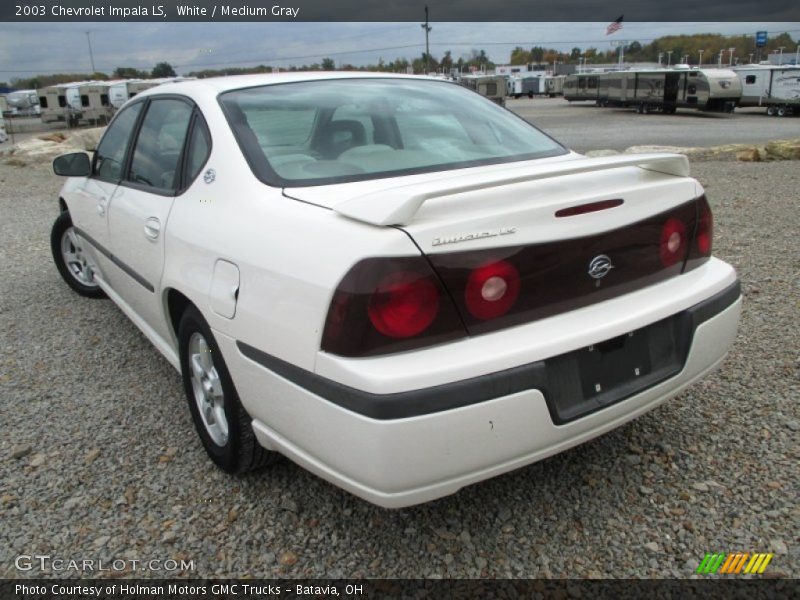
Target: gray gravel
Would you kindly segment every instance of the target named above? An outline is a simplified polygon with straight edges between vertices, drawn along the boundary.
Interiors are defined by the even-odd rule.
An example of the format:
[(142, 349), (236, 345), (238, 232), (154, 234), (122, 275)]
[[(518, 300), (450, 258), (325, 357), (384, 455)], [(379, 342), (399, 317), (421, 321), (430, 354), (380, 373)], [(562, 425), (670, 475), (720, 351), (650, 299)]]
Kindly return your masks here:
[(769, 572), (800, 577), (799, 445), (798, 247), (800, 170), (797, 163), (706, 163), (694, 166), (716, 210), (715, 254), (737, 266), (744, 286), (745, 308), (737, 344), (722, 369), (663, 407), (599, 439), (532, 466), (468, 488), (451, 497), (411, 509), (387, 511), (358, 500), (284, 460), (271, 470), (242, 478), (230, 478), (212, 467), (196, 438), (177, 374), (110, 301), (81, 299), (62, 282), (50, 261), (48, 237), (60, 181), (46, 171), (0, 166), (0, 225), (2, 232), (0, 415), (0, 577), (21, 576), (12, 563), (19, 554), (46, 554), (67, 559), (182, 559), (195, 561), (194, 576), (457, 577), (689, 577), (706, 551), (776, 551)]

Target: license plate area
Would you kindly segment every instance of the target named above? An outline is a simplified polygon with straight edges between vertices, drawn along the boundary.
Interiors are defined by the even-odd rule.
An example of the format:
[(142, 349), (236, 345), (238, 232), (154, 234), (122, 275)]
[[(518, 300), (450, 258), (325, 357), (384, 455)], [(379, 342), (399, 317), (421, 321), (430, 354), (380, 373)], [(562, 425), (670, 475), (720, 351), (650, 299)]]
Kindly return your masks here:
[(625, 399), (679, 373), (685, 362), (691, 339), (691, 322), (687, 315), (679, 314), (635, 331), (546, 360), (547, 382), (545, 396), (553, 421), (557, 424), (563, 424)]

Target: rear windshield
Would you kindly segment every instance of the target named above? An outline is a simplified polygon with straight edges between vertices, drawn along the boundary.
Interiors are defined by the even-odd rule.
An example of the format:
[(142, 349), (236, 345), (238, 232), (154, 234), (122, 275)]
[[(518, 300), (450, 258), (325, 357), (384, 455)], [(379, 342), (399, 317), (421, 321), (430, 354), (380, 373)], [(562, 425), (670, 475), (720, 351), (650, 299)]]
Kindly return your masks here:
[(338, 183), (525, 160), (565, 154), (564, 148), (528, 123), (483, 97), (452, 83), (432, 81), (396, 79), (345, 79), (271, 85), (228, 92), (220, 96), (221, 106), (255, 175), (267, 184), (288, 187)]

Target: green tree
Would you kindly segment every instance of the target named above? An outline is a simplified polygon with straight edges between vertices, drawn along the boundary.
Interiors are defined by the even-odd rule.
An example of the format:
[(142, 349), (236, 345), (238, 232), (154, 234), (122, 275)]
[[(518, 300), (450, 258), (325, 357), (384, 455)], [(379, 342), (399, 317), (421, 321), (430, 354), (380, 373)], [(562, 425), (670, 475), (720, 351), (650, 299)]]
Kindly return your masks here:
[(146, 71), (141, 70), (131, 67), (117, 67), (114, 71), (112, 75), (113, 78), (124, 79), (135, 79), (148, 78), (150, 74)]
[(151, 77), (154, 78), (175, 77), (176, 73), (172, 66), (166, 62), (161, 62), (156, 64), (151, 73)]
[(322, 70), (328, 71), (332, 71), (336, 69), (336, 66), (334, 60), (330, 58), (323, 58), (321, 65), (322, 66)]
[(531, 62), (531, 52), (524, 49), (524, 48), (517, 46), (511, 51), (510, 60), (510, 64), (515, 65), (526, 65)]

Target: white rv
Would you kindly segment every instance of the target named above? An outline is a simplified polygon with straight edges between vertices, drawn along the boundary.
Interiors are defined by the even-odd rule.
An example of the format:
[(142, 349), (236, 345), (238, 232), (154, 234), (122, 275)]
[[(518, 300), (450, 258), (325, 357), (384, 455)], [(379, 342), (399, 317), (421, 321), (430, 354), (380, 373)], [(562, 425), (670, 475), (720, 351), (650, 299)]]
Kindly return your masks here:
[(81, 109), (81, 114), (80, 119), (94, 125), (104, 125), (109, 121), (113, 113), (112, 107), (109, 98), (109, 88), (111, 84), (109, 82), (91, 81), (83, 84), (78, 87), (78, 92), (80, 97)]
[(126, 101), (141, 92), (145, 90), (160, 84), (158, 80), (130, 80), (113, 83), (109, 88), (109, 100), (114, 111), (118, 110)]
[(800, 66), (784, 65), (780, 66), (766, 65), (744, 65), (733, 69), (741, 79), (743, 92), (739, 103), (740, 107), (765, 106), (767, 114), (773, 116), (800, 115)]
[(6, 99), (10, 112), (14, 116), (34, 116), (39, 115), (40, 111), (39, 101), (35, 90), (18, 90), (7, 94)]
[(81, 102), (79, 88), (84, 82), (75, 82), (71, 83), (58, 84), (39, 89), (37, 93), (41, 109), (41, 118), (44, 123), (64, 121), (72, 126), (76, 125), (81, 116)]

